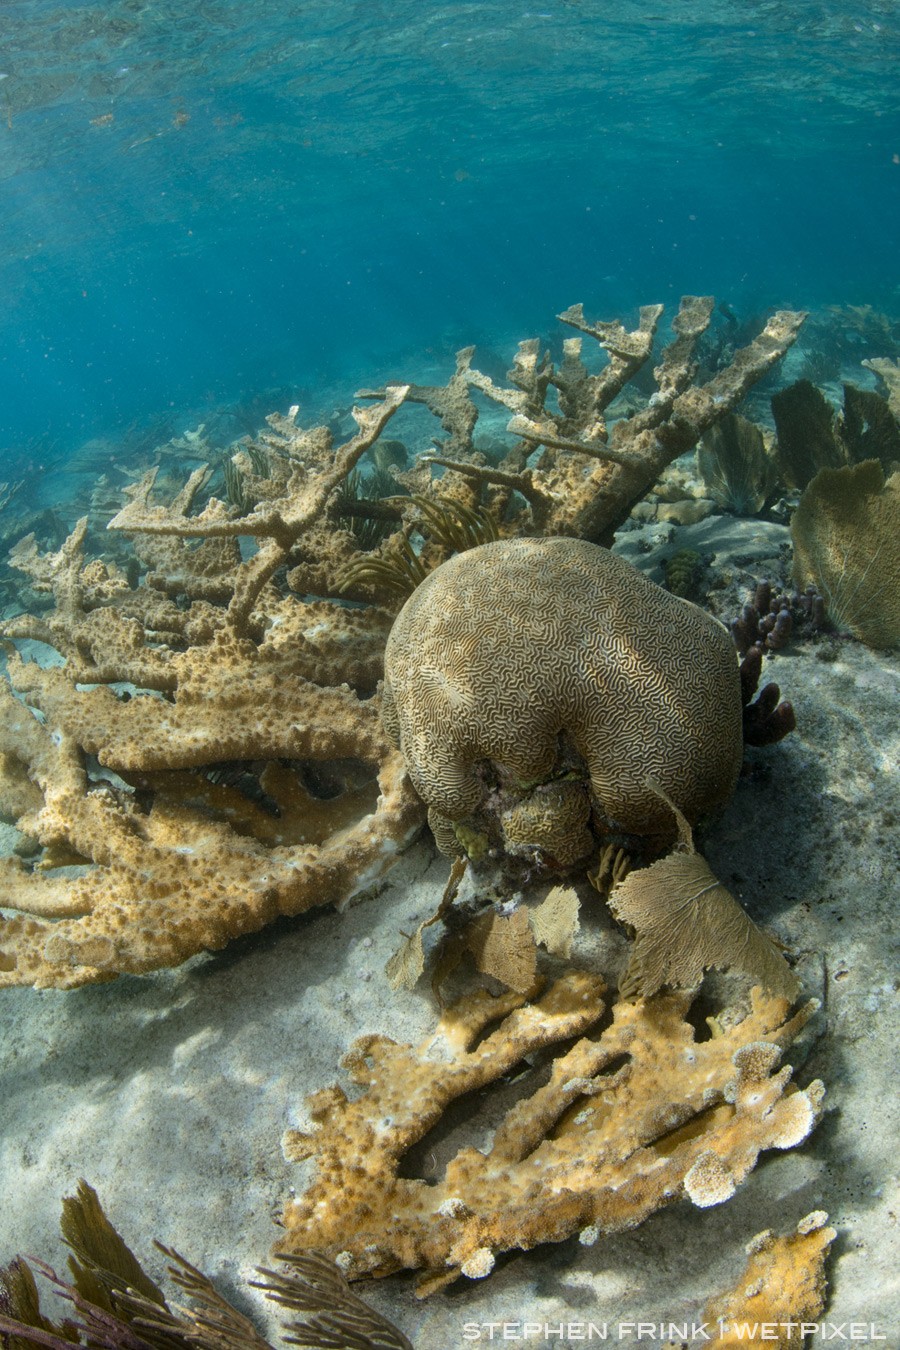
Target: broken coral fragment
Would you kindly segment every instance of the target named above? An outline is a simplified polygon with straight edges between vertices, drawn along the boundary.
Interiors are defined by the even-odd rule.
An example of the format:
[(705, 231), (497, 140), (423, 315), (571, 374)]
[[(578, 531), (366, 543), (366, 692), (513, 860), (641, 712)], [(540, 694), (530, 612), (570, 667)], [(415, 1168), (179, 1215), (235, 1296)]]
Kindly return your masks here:
[[(399, 746), (442, 848), (463, 828), (476, 830), (505, 850), (568, 865), (589, 853), (593, 837), (586, 826), (592, 810), (595, 827), (655, 838), (656, 849), (671, 836), (671, 812), (646, 783), (653, 776), (692, 820), (726, 802), (734, 788), (742, 756), (740, 687), (734, 649), (725, 629), (695, 606), (666, 592), (609, 551), (579, 539), (549, 538), (500, 541), (459, 554), (434, 571), (409, 599), (394, 624), (387, 644), (382, 716), (390, 738)], [(503, 827), (512, 822), (511, 840)]]
[(821, 470), (806, 488), (791, 521), (795, 581), (800, 590), (812, 583), (824, 598), (828, 617), (837, 626), (848, 630), (869, 646), (888, 649), (900, 642), (900, 472), (893, 473), (886, 481), (880, 464), (874, 459), (849, 467)]
[[(418, 1048), (372, 1034), (356, 1040), (343, 1063), (361, 1093), (350, 1100), (338, 1085), (316, 1092), (307, 1103), (310, 1126), (287, 1134), (283, 1147), (289, 1160), (316, 1159), (317, 1172), (307, 1191), (286, 1203), (280, 1249), (290, 1253), (315, 1249), (339, 1258), (349, 1278), (418, 1268), (420, 1294), (428, 1294), (462, 1275), (485, 1276), (499, 1252), (567, 1238), (585, 1230), (610, 1233), (633, 1227), (658, 1209), (685, 1195), (701, 1206), (721, 1201), (746, 1178), (764, 1148), (790, 1148), (804, 1139), (818, 1118), (823, 1091), (818, 1081), (799, 1091), (790, 1084), (791, 1068), (775, 1069), (781, 1052), (807, 1021), (812, 1004), (790, 1017), (788, 1001), (753, 991), (752, 1009), (713, 1038), (698, 1043), (685, 1017), (691, 998), (681, 993), (614, 1007), (612, 1024), (599, 1035), (591, 1034), (603, 1017), (602, 982), (593, 975), (571, 970), (532, 1003), (512, 993), (493, 998), (482, 989), (447, 1010), (432, 1035)], [(483, 1149), (463, 1146), (434, 1183), (402, 1174), (404, 1155), (427, 1135), (455, 1099), (497, 1082), (522, 1063), (534, 1077), (533, 1091), (510, 1108)], [(548, 1078), (529, 1061), (540, 1050), (553, 1052)]]
[(762, 1340), (774, 1350), (798, 1350), (815, 1330), (824, 1307), (826, 1290), (825, 1261), (837, 1232), (827, 1225), (827, 1213), (816, 1211), (806, 1216), (788, 1236), (779, 1236), (768, 1230), (757, 1235), (747, 1246), (748, 1263), (733, 1290), (714, 1299), (705, 1310), (705, 1318), (718, 1329), (713, 1344), (720, 1350), (734, 1350)]

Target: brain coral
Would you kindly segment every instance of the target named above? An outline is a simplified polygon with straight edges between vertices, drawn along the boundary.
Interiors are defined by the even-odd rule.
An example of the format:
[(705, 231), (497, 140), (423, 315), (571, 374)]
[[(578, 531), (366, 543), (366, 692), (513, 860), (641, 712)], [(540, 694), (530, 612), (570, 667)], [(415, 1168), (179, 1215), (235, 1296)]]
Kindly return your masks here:
[[(403, 752), (413, 784), (427, 804), (440, 846), (450, 852), (454, 836), (472, 852), (473, 823), (508, 852), (539, 855), (562, 864), (589, 850), (588, 817), (598, 835), (652, 836), (658, 846), (669, 842), (674, 831), (672, 813), (657, 791), (660, 786), (692, 821), (728, 800), (742, 760), (741, 698), (735, 650), (725, 629), (695, 606), (666, 592), (608, 550), (573, 537), (501, 540), (458, 554), (432, 572), (407, 601), (390, 632), (386, 653), (383, 717), (387, 732)], [(553, 840), (554, 787), (564, 783), (566, 810), (561, 812), (559, 850)], [(513, 819), (516, 827), (506, 836), (502, 822)], [(529, 818), (541, 823), (528, 839)], [(572, 799), (581, 793), (583, 810)]]

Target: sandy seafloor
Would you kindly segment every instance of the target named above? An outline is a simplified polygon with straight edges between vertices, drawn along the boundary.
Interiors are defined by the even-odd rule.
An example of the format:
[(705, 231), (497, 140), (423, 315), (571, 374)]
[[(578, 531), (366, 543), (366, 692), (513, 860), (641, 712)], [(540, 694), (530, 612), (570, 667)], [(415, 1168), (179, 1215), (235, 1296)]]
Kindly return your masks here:
[[(708, 1297), (730, 1286), (742, 1268), (744, 1244), (764, 1227), (788, 1232), (807, 1212), (824, 1208), (839, 1233), (829, 1265), (828, 1323), (873, 1322), (881, 1345), (900, 1347), (900, 1255), (898, 1251), (897, 956), (895, 917), (900, 829), (900, 663), (847, 639), (822, 638), (793, 644), (765, 667), (797, 709), (798, 731), (777, 746), (748, 752), (748, 767), (727, 810), (705, 831), (701, 845), (714, 869), (756, 919), (798, 954), (807, 991), (822, 999), (822, 1011), (794, 1054), (800, 1084), (820, 1076), (827, 1086), (826, 1115), (811, 1138), (795, 1152), (767, 1154), (730, 1203), (704, 1211), (680, 1201), (633, 1231), (584, 1247), (575, 1240), (501, 1258), (488, 1281), (461, 1280), (448, 1291), (419, 1303), (408, 1275), (356, 1287), (425, 1350), (462, 1346), (464, 1322), (600, 1322), (651, 1321), (698, 1321)], [(425, 1035), (436, 1015), (428, 992), (393, 994), (382, 972), (402, 930), (409, 932), (437, 903), (448, 868), (422, 840), (394, 868), (382, 893), (342, 912), (312, 912), (174, 970), (71, 992), (0, 991), (0, 1260), (24, 1251), (65, 1265), (57, 1227), (60, 1201), (83, 1175), (96, 1186), (110, 1216), (158, 1279), (164, 1264), (149, 1241), (156, 1235), (200, 1265), (242, 1308), (255, 1308), (274, 1333), (272, 1311), (241, 1283), (269, 1256), (280, 1206), (304, 1173), (282, 1157), (284, 1128), (302, 1121), (305, 1094), (340, 1078), (336, 1063), (356, 1034), (375, 1030), (406, 1041)], [(717, 566), (759, 577), (788, 541), (783, 527), (713, 517), (695, 527), (661, 532), (678, 545), (715, 551)], [(576, 956), (616, 977), (625, 945), (598, 899), (587, 890)], [(625, 555), (652, 568), (658, 526), (624, 537)], [(453, 1142), (484, 1143), (484, 1121), (454, 1131)], [(556, 1338), (531, 1344), (577, 1344)]]

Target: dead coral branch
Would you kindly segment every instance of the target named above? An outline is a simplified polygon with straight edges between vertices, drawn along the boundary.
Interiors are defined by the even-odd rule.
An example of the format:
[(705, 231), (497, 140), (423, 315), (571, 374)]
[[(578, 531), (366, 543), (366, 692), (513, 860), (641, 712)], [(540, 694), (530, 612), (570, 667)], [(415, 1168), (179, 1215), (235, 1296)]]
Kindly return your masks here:
[[(337, 1085), (317, 1093), (308, 1102), (310, 1129), (287, 1133), (284, 1149), (290, 1159), (316, 1158), (318, 1175), (306, 1192), (285, 1205), (283, 1251), (320, 1250), (339, 1258), (349, 1277), (421, 1269), (419, 1293), (428, 1294), (464, 1274), (476, 1279), (490, 1273), (497, 1253), (581, 1234), (583, 1242), (636, 1225), (658, 1209), (684, 1195), (701, 1208), (725, 1201), (748, 1174), (764, 1148), (791, 1148), (805, 1138), (818, 1117), (823, 1088), (817, 1081), (803, 1091), (791, 1087), (789, 1066), (776, 1070), (781, 1052), (809, 1017), (813, 1004), (789, 1018), (789, 1003), (754, 992), (752, 1011), (716, 1036), (699, 1044), (685, 1018), (691, 996), (681, 994), (616, 1005), (612, 1025), (596, 1039), (590, 1033), (603, 1015), (602, 981), (574, 970), (561, 978), (533, 1004), (512, 993), (495, 998), (481, 990), (446, 1011), (432, 1037), (417, 1048), (371, 1034), (356, 1041), (343, 1063), (362, 1093), (351, 1101)], [(582, 1039), (553, 1059), (548, 1080), (507, 1111), (487, 1149), (461, 1148), (435, 1184), (400, 1175), (402, 1157), (434, 1127), (452, 1101), (500, 1079), (535, 1053), (575, 1037)]]
[[(11, 672), (39, 715), (0, 684), (0, 807), (44, 853), (36, 867), (11, 857), (0, 862), (0, 907), (13, 913), (0, 919), (0, 985), (75, 986), (180, 963), (190, 956), (262, 927), (277, 916), (344, 900), (373, 884), (415, 833), (422, 817), (398, 753), (390, 749), (380, 728), (377, 700), (361, 700), (348, 689), (326, 689), (242, 658), (240, 646), (221, 641), (178, 685), (173, 702), (146, 693), (121, 702), (109, 689), (73, 690), (64, 673), (11, 662)], [(328, 764), (349, 757), (366, 762), (373, 776), (371, 795), (345, 793), (324, 804), (306, 795), (299, 780), (276, 775), (276, 809), (323, 817), (321, 834), (306, 842), (279, 842), (278, 825), (235, 792), (213, 794), (203, 769), (224, 758), (277, 765), (283, 760)], [(88, 753), (116, 777), (88, 776)], [(82, 864), (81, 875), (65, 876), (56, 871), (62, 862)], [(178, 768), (198, 771), (187, 780), (172, 772)]]
[[(452, 471), (439, 482), (443, 492), (449, 482), (465, 483), (472, 506), (481, 504), (481, 493), (498, 490), (493, 501), (501, 534), (571, 535), (595, 542), (607, 542), (671, 461), (692, 448), (707, 430), (738, 405), (752, 386), (778, 362), (794, 342), (806, 314), (790, 311), (775, 312), (760, 333), (705, 385), (695, 385), (697, 344), (709, 325), (714, 305), (712, 297), (684, 297), (673, 321), (674, 336), (662, 351), (653, 373), (657, 388), (641, 412), (606, 423), (614, 399), (650, 358), (663, 306), (642, 307), (637, 328), (629, 332), (619, 323), (588, 323), (579, 304), (559, 315), (560, 320), (593, 338), (608, 354), (608, 364), (594, 376), (581, 359), (581, 338), (566, 340), (563, 361), (557, 371), (535, 341), (521, 343), (509, 376), (512, 387), (502, 387), (472, 366), (473, 348), (458, 352), (456, 372), (444, 389), (410, 387), (408, 400), (424, 403), (451, 433), (430, 461)], [(519, 439), (500, 464), (486, 464), (473, 441), (478, 411), (470, 393), (472, 389), (513, 413), (507, 429)], [(396, 386), (360, 391), (359, 397), (390, 399)], [(510, 492), (519, 492), (527, 505), (515, 504)], [(556, 402), (547, 402), (551, 388), (558, 394)]]
[(378, 408), (353, 409), (359, 432), (334, 452), (328, 434), (322, 427), (306, 433), (293, 426), (293, 416), (287, 419), (269, 418), (274, 434), (267, 443), (278, 449), (284, 472), (271, 478), (270, 496), (260, 501), (249, 514), (234, 517), (214, 499), (198, 515), (174, 515), (168, 508), (150, 506), (145, 493), (130, 503), (110, 522), (108, 529), (146, 534), (208, 540), (252, 536), (261, 542), (258, 551), (237, 569), (227, 616), (228, 626), (239, 636), (245, 636), (251, 613), (266, 583), (286, 560), (297, 541), (322, 516), (332, 496), (374, 442), (408, 394), (409, 386), (394, 386)]

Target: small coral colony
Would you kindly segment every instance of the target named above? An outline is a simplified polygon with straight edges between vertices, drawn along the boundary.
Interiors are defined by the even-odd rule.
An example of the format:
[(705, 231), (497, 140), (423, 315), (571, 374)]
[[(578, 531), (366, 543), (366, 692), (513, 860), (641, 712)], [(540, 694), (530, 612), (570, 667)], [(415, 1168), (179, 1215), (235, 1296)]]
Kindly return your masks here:
[[(286, 1333), (302, 1345), (409, 1346), (352, 1292), (348, 1280), (414, 1269), (423, 1296), (459, 1278), (486, 1278), (500, 1253), (578, 1235), (587, 1245), (681, 1198), (701, 1208), (727, 1201), (764, 1150), (799, 1145), (819, 1117), (823, 1085), (796, 1086), (780, 1058), (811, 1014), (790, 961), (712, 874), (693, 829), (732, 796), (746, 743), (763, 747), (791, 733), (795, 716), (771, 682), (757, 692), (765, 659), (792, 637), (831, 625), (874, 645), (893, 645), (900, 634), (898, 362), (870, 362), (885, 395), (847, 385), (840, 415), (808, 379), (783, 387), (772, 399), (774, 431), (735, 411), (794, 345), (805, 315), (779, 311), (754, 333), (713, 336), (714, 301), (687, 296), (660, 343), (661, 305), (641, 308), (636, 328), (588, 320), (578, 305), (559, 316), (570, 332), (555, 363), (536, 340), (521, 342), (504, 385), (477, 369), (467, 348), (445, 386), (398, 383), (359, 392), (353, 434), (298, 426), (296, 407), (215, 457), (202, 432), (169, 445), (124, 491), (100, 536), (97, 505), (53, 548), (36, 531), (15, 542), (9, 562), (26, 577), (31, 611), (4, 620), (9, 655), (0, 695), (0, 797), (21, 841), (1, 866), (0, 984), (63, 989), (174, 965), (284, 916), (377, 890), (389, 866), (427, 824), (449, 870), (442, 905), (398, 947), (385, 975), (400, 997), (427, 973), (443, 1010), (423, 1046), (362, 1034), (343, 1061), (357, 1092), (334, 1086), (308, 1099), (309, 1128), (286, 1137), (288, 1158), (317, 1160), (312, 1183), (284, 1206), (276, 1272), (260, 1274), (267, 1296), (299, 1314)], [(19, 1259), (4, 1271), (1, 1326), (18, 1345), (265, 1345), (258, 1332), (179, 1254), (162, 1249), (193, 1311), (171, 1309), (84, 1186), (63, 1208), (73, 1281), (37, 1267), (72, 1300), (77, 1320), (56, 1326), (41, 1314), (31, 1266)], [(760, 583), (729, 629), (689, 598), (704, 560), (696, 553), (667, 558), (663, 588), (608, 549), (615, 533), (656, 519), (697, 520), (706, 509), (793, 519), (794, 589)], [(459, 1097), (516, 1071), (535, 1073), (533, 1089), (502, 1114), (487, 1149), (461, 1148), (437, 1183), (403, 1174), (403, 1159)], [(770, 1313), (814, 1316), (824, 1297), (822, 1259), (833, 1234), (815, 1214), (792, 1236), (757, 1242), (755, 1292)], [(572, 958), (580, 915), (605, 903), (631, 943), (616, 995), (601, 972)], [(707, 970), (733, 972), (712, 1036), (698, 1041), (688, 1013)], [(671, 491), (696, 446), (702, 496)], [(414, 459), (400, 436), (420, 436), (431, 415), (443, 433)], [(188, 450), (211, 460), (176, 482), (170, 461)], [(51, 665), (27, 659), (34, 641), (58, 654)]]

